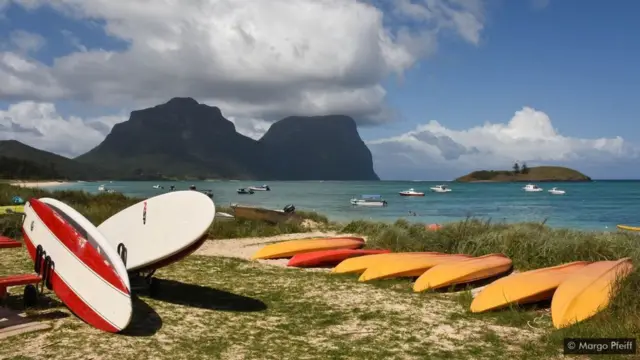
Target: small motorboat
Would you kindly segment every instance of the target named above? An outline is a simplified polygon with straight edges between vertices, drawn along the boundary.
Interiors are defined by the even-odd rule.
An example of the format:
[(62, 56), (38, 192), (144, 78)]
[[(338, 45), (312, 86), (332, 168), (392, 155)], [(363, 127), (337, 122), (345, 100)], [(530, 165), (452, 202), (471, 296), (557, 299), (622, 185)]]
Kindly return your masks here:
[(152, 187), (155, 189), (159, 189), (162, 187), (158, 184), (157, 184)]
[(211, 198), (213, 198), (213, 191), (211, 190), (198, 190), (202, 193), (206, 195)]
[(103, 185), (105, 184), (101, 185), (98, 187), (98, 191), (106, 191), (105, 185)]
[(270, 187), (269, 186), (265, 184), (266, 185), (258, 186), (253, 186), (249, 187), (249, 190), (258, 191), (270, 191)]
[(522, 188), (524, 191), (529, 192), (539, 192), (544, 190), (536, 185), (532, 184), (528, 184)]
[(350, 203), (355, 206), (387, 206), (387, 202), (379, 195), (362, 195), (360, 199), (354, 198), (350, 199)]
[(553, 188), (549, 190), (549, 193), (556, 195), (561, 195), (565, 194), (565, 191), (563, 190), (558, 189), (555, 187), (553, 187)]
[(430, 191), (441, 193), (451, 192), (452, 190), (445, 185), (436, 185), (436, 186), (429, 188), (432, 190)]
[(412, 188), (398, 193), (402, 196), (423, 196), (425, 195), (424, 192), (417, 192)]
[(217, 212), (216, 211), (214, 220), (219, 222), (222, 221), (227, 221), (234, 220), (235, 218), (234, 216), (228, 213), (224, 212)]
[(237, 188), (237, 193), (240, 194), (254, 194), (254, 191), (250, 189), (242, 188), (238, 189)]

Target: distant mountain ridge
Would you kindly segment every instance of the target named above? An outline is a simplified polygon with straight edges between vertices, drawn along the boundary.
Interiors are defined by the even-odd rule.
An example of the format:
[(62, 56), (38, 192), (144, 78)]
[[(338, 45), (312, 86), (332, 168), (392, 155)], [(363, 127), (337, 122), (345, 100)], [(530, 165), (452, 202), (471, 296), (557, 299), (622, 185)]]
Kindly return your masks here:
[[(83, 179), (89, 178), (136, 179), (203, 179), (207, 178), (277, 180), (380, 180), (374, 170), (371, 152), (359, 136), (355, 122), (351, 117), (339, 115), (305, 117), (295, 116), (285, 118), (273, 124), (260, 140), (254, 140), (237, 132), (234, 124), (225, 118), (218, 107), (201, 104), (192, 98), (178, 97), (156, 106), (131, 112), (129, 120), (115, 125), (105, 139), (96, 147), (74, 159), (70, 159), (20, 144), (32, 150), (21, 152), (30, 155), (23, 158), (46, 167), (55, 158), (58, 173), (65, 177)], [(0, 156), (12, 157), (11, 153), (0, 151)]]

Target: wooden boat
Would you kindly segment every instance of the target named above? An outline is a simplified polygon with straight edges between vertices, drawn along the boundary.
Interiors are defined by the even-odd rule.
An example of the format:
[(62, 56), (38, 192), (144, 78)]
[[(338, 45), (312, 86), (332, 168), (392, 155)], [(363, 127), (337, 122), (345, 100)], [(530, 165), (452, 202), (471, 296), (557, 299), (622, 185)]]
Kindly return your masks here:
[(281, 210), (277, 210), (269, 209), (247, 205), (232, 204), (231, 207), (233, 214), (236, 218), (265, 221), (271, 223), (278, 223), (300, 218), (295, 213), (295, 206), (290, 204), (286, 206)]

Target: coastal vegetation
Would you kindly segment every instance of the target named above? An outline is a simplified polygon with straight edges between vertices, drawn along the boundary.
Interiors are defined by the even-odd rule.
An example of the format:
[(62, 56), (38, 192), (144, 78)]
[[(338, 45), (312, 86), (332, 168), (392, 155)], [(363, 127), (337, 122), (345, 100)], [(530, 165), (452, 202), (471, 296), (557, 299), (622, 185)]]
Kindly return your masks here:
[[(382, 248), (397, 251), (433, 251), (474, 255), (502, 253), (510, 257), (516, 270), (523, 271), (575, 261), (598, 261), (631, 257), (636, 268), (620, 285), (620, 290), (608, 308), (591, 318), (569, 328), (556, 330), (552, 327), (548, 306), (519, 307), (483, 314), (474, 314), (469, 311), (471, 288), (451, 293), (430, 292), (417, 294), (412, 292), (409, 280), (384, 280), (361, 284), (352, 275), (328, 275), (322, 272), (298, 271), (243, 260), (195, 254), (182, 261), (162, 270), (161, 279), (169, 295), (161, 299), (144, 298), (144, 319), (132, 331), (149, 331), (158, 315), (152, 311), (162, 312), (163, 336), (121, 337), (102, 342), (100, 333), (74, 322), (50, 332), (45, 343), (53, 343), (33, 357), (58, 358), (57, 352), (64, 346), (66, 353), (81, 358), (87, 349), (81, 343), (90, 339), (95, 353), (108, 354), (115, 344), (128, 351), (122, 355), (123, 359), (151, 356), (151, 349), (163, 348), (168, 350), (152, 354), (161, 358), (178, 358), (186, 351), (196, 357), (234, 358), (239, 356), (280, 359), (301, 357), (330, 358), (344, 357), (370, 359), (427, 357), (435, 359), (480, 357), (534, 359), (560, 357), (564, 337), (632, 337), (640, 333), (640, 281), (638, 236), (632, 233), (618, 232), (589, 232), (550, 228), (541, 223), (494, 223), (472, 219), (446, 224), (437, 231), (426, 230), (425, 224), (411, 223), (402, 219), (392, 223), (353, 221), (345, 224), (329, 222), (326, 217), (313, 213), (300, 213), (313, 222), (313, 228), (298, 222), (274, 225), (248, 220), (214, 222), (209, 233), (214, 242), (230, 238), (261, 237), (321, 230), (360, 235), (367, 238), (367, 248)], [(118, 194), (91, 194), (75, 191), (50, 191), (15, 187), (0, 183), (0, 205), (9, 204), (12, 197), (18, 195), (24, 198), (50, 196), (66, 202), (95, 223), (99, 223), (118, 211), (141, 200)], [(11, 249), (0, 253), (3, 265), (0, 275), (32, 271), (25, 250)], [(5, 236), (20, 237), (20, 218), (15, 216), (0, 217), (0, 229)], [(2, 343), (0, 357), (23, 353), (20, 339)], [(182, 293), (190, 299), (176, 300), (177, 293)]]
[(564, 182), (582, 182), (591, 181), (591, 178), (576, 170), (564, 167), (556, 166), (547, 166), (527, 167), (526, 163), (521, 164), (515, 163), (512, 170), (479, 170), (455, 179), (456, 182)]

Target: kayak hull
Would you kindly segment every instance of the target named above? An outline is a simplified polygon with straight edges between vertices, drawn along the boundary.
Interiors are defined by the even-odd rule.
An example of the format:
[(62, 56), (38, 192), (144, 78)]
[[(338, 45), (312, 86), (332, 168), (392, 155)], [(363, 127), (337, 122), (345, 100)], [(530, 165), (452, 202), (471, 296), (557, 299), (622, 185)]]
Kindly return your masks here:
[(598, 261), (586, 266), (563, 281), (558, 287), (552, 298), (551, 312), (554, 328), (564, 328), (591, 317), (607, 307), (614, 293), (616, 280), (625, 277), (631, 273), (633, 266), (630, 258), (624, 258), (614, 261)]
[(490, 254), (461, 261), (443, 263), (430, 268), (419, 277), (414, 284), (413, 288), (415, 292), (419, 292), (431, 289), (437, 289), (471, 282), (489, 278), (496, 276), (511, 270), (512, 266), (512, 260), (502, 254)]
[(475, 313), (504, 308), (512, 304), (523, 304), (532, 303), (545, 300), (550, 300), (558, 286), (568, 277), (587, 266), (590, 262), (582, 261), (578, 261), (560, 265), (538, 269), (510, 275), (494, 281), (477, 294), (470, 306), (470, 310)]
[(472, 256), (459, 254), (452, 255), (446, 254), (427, 254), (420, 256), (404, 257), (400, 257), (385, 259), (367, 268), (360, 276), (359, 281), (363, 282), (367, 281), (400, 277), (418, 277), (430, 268), (442, 263), (470, 259)]
[(336, 237), (332, 238), (320, 238), (302, 239), (286, 241), (281, 242), (264, 246), (253, 255), (251, 259), (272, 259), (292, 257), (295, 255), (305, 253), (323, 250), (344, 249), (358, 249), (364, 246), (364, 239), (355, 237)]
[(294, 255), (288, 262), (287, 266), (296, 267), (309, 267), (320, 266), (335, 265), (346, 259), (361, 256), (377, 254), (390, 253), (390, 250), (339, 249), (334, 249), (332, 250), (322, 250)]
[(426, 254), (442, 254), (435, 252), (403, 252), (401, 253), (377, 254), (373, 255), (369, 255), (347, 259), (339, 263), (336, 267), (332, 269), (332, 273), (337, 274), (360, 274), (365, 271), (369, 267), (374, 265), (379, 261), (397, 257), (416, 256), (422, 256)]

